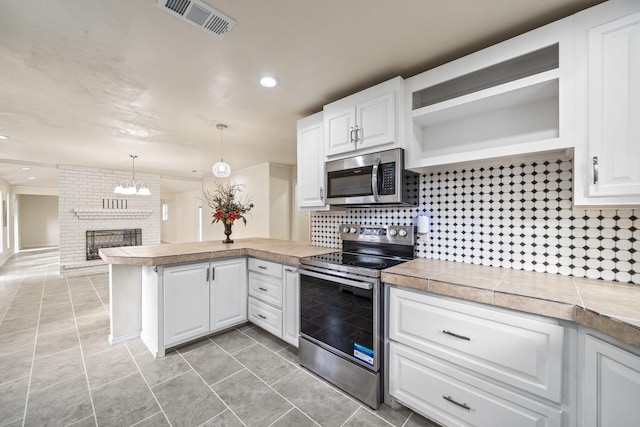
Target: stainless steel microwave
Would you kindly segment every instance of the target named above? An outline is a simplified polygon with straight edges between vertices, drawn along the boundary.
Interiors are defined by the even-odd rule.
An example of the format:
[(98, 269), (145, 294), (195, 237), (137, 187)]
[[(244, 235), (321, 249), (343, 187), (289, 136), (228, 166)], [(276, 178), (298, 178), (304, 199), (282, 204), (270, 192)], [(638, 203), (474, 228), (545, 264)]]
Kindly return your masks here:
[(416, 173), (404, 170), (404, 149), (394, 149), (385, 151), (326, 162), (326, 200), (328, 205), (376, 205), (380, 204), (397, 205), (417, 205), (417, 190), (412, 195), (408, 187), (408, 180), (414, 179)]

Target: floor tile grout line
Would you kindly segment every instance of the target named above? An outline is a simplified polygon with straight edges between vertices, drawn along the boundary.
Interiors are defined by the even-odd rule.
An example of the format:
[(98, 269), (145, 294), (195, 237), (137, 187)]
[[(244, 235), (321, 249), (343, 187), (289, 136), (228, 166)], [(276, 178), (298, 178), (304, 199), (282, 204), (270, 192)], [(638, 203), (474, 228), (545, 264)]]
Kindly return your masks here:
[(162, 414), (166, 417), (162, 411), (162, 409), (159, 410), (159, 411), (131, 425), (130, 427), (133, 427), (137, 426), (146, 421), (149, 420), (159, 414)]
[(109, 310), (102, 299), (93, 282), (91, 279), (91, 276), (87, 276), (90, 283), (99, 300), (107, 312), (109, 313)]
[[(293, 364), (297, 369), (315, 378), (318, 378), (320, 381), (331, 389), (336, 391), (344, 397), (353, 402), (359, 407), (365, 407), (360, 402), (355, 400), (352, 396), (348, 395), (336, 387), (325, 380), (308, 372), (300, 365)], [(259, 379), (275, 392), (309, 418), (316, 422), (312, 417), (268, 384), (252, 371), (238, 360), (231, 354), (226, 352), (232, 357)], [(297, 371), (295, 370), (272, 384), (274, 385), (282, 381), (286, 378), (294, 374)], [(263, 344), (248, 335), (243, 333), (246, 336), (257, 341), (261, 345), (276, 355), (278, 353), (270, 349)], [(354, 413), (358, 410), (357, 408)], [(284, 348), (279, 350), (283, 350)]]
[(25, 402), (22, 422), (22, 426), (24, 427), (26, 422), (27, 417), (29, 397), (31, 389), (31, 383), (33, 375), (33, 369), (35, 362), (37, 346), (39, 325), (40, 323), (40, 316), (42, 309), (42, 301), (44, 294), (45, 282), (43, 277), (42, 289), (41, 294), (40, 306), (38, 314), (38, 320), (36, 326), (35, 337), (34, 335), (33, 351), (28, 382), (27, 387), (27, 392), (25, 398)]
[[(204, 380), (200, 374), (189, 362), (182, 354), (178, 352), (179, 355), (184, 361), (198, 377), (211, 391), (223, 404), (242, 424), (242, 425), (246, 427), (246, 425), (244, 422), (237, 414), (220, 396), (213, 388), (212, 385), (209, 385), (206, 380)], [(215, 418), (223, 413), (223, 411), (214, 417), (206, 421), (207, 422)], [(247, 368), (242, 365), (244, 369), (241, 370), (232, 375), (232, 376), (236, 374)], [(218, 345), (214, 341), (213, 344)]]
[(71, 294), (71, 288), (67, 277), (63, 280), (65, 280), (71, 301), (74, 321), (76, 328), (76, 334), (78, 341), (80, 349), (81, 358), (88, 392), (94, 419), (96, 425), (97, 427), (97, 415), (95, 409), (95, 405), (93, 399), (93, 394), (91, 391), (91, 387), (88, 375), (88, 372), (85, 359), (84, 352), (82, 348), (82, 344), (79, 331), (77, 317), (73, 306), (73, 302)]
[[(169, 425), (172, 426), (172, 424), (159, 401), (154, 393), (152, 388), (145, 377), (139, 365), (130, 349), (125, 344), (125, 348), (129, 354), (135, 365), (137, 369), (138, 373), (144, 382), (156, 403), (161, 412), (164, 416)], [(97, 426), (97, 419), (96, 424)]]
[[(304, 411), (283, 395), (261, 378), (249, 368), (241, 362), (232, 354), (223, 348), (221, 349), (225, 352), (254, 376), (260, 381), (265, 384), (268, 388), (278, 395), (287, 402), (314, 422), (318, 424), (316, 420)], [(297, 370), (302, 370), (301, 367), (297, 367), (297, 369), (288, 374), (284, 377), (274, 383), (274, 385), (297, 372)], [(275, 352), (267, 347), (263, 345), (266, 349), (275, 354)], [(258, 344), (262, 345), (259, 341)], [(242, 371), (237, 372), (235, 375)], [(244, 349), (249, 348), (248, 346)], [(237, 351), (242, 351), (241, 349)], [(254, 338), (248, 337), (252, 339)]]

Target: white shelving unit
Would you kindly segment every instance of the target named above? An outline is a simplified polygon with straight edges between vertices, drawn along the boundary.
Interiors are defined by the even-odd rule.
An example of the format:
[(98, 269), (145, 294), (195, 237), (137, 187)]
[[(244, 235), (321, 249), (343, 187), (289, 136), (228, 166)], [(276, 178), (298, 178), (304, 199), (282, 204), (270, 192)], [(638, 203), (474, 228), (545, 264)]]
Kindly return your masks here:
[(569, 81), (573, 63), (571, 52), (573, 20), (567, 18), (405, 80), (405, 107), (411, 111), (406, 127), (411, 129), (407, 143), (407, 168), (418, 171), (435, 166), (566, 149), (573, 147), (572, 128), (572, 87)]

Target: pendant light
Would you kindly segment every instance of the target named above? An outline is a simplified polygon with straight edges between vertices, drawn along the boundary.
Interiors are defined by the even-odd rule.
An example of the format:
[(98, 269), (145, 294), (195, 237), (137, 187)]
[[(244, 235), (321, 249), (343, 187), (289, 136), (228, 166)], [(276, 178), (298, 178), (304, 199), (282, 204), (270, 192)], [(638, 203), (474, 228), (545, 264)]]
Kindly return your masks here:
[(220, 130), (221, 155), (221, 159), (220, 162), (216, 162), (212, 167), (212, 171), (215, 177), (227, 177), (231, 174), (231, 169), (230, 165), (223, 160), (223, 145), (222, 136), (223, 130), (227, 128), (227, 124), (217, 124), (216, 128)]
[(150, 191), (146, 186), (144, 182), (135, 182), (135, 158), (139, 157), (136, 155), (129, 155), (132, 159), (132, 177), (131, 181), (124, 181), (118, 184), (114, 189), (113, 193), (117, 194), (126, 195), (136, 195), (147, 196), (152, 195)]

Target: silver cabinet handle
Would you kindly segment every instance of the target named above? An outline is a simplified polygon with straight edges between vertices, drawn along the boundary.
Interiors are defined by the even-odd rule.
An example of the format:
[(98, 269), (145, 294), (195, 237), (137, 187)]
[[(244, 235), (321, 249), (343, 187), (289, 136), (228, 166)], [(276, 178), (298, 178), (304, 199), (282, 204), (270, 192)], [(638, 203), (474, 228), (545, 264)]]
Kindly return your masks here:
[(355, 142), (355, 138), (354, 134), (355, 132), (354, 127), (350, 127), (350, 141), (353, 145)]
[(259, 315), (257, 316), (264, 320), (268, 319), (267, 318), (267, 317), (261, 314), (257, 314)]
[(598, 157), (596, 156), (594, 156), (592, 160), (593, 174), (593, 184), (597, 184), (598, 182)]
[(442, 333), (452, 336), (456, 338), (464, 340), (470, 341), (472, 340), (468, 337), (451, 332), (446, 330), (442, 330)]
[(355, 127), (355, 142), (361, 142), (361, 140), (358, 135), (359, 133), (362, 129), (357, 125)]
[(324, 199), (323, 194), (323, 187), (320, 187), (320, 199), (322, 200)]
[(267, 292), (268, 290), (269, 289), (262, 287), (257, 288), (262, 291)]
[(215, 267), (212, 267), (211, 270), (211, 281), (215, 281)]
[(206, 278), (206, 282), (209, 282), (209, 278), (210, 272), (208, 268), (207, 267)]
[(261, 269), (266, 270), (267, 268), (266, 266), (262, 265), (258, 265), (258, 268)]
[(285, 267), (285, 269), (284, 270), (288, 272), (294, 273), (295, 271), (295, 270), (291, 268)]
[(450, 396), (444, 396), (443, 394), (442, 398), (455, 405), (466, 410), (470, 411), (471, 409), (468, 405), (464, 403), (460, 403), (456, 401)]

